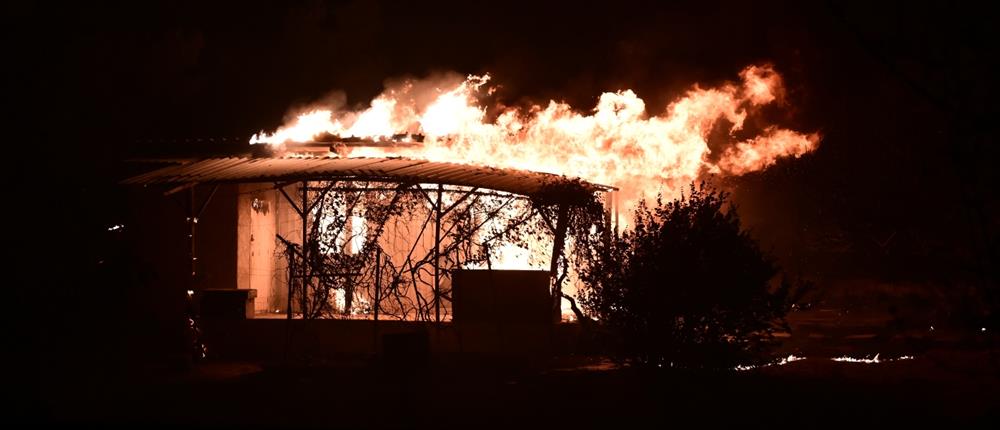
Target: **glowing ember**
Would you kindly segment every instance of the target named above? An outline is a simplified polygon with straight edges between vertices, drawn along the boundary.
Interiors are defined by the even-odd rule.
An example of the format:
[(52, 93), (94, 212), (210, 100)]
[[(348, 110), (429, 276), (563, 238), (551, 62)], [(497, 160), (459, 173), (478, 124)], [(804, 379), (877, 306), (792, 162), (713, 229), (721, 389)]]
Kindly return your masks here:
[[(782, 78), (768, 65), (746, 67), (740, 74), (741, 81), (706, 89), (696, 85), (658, 114), (647, 113), (644, 101), (631, 90), (603, 93), (590, 113), (579, 113), (563, 102), (554, 101), (524, 109), (501, 107), (489, 119), (483, 102), (496, 88), (485, 88), (491, 76), (470, 76), (463, 81), (435, 82), (410, 81), (392, 86), (372, 101), (367, 109), (357, 112), (320, 107), (305, 111), (273, 133), (254, 135), (250, 143), (268, 143), (280, 148), (284, 143), (312, 141), (324, 135), (384, 140), (396, 134), (425, 135), (422, 145), (393, 147), (358, 147), (346, 149), (345, 156), (399, 156), (549, 172), (620, 187), (620, 213), (629, 214), (640, 198), (653, 198), (659, 192), (667, 198), (676, 197), (684, 185), (707, 174), (738, 175), (764, 169), (783, 157), (798, 157), (817, 148), (819, 136), (766, 124), (755, 136), (738, 138), (748, 117), (758, 114), (763, 106), (782, 103)], [(713, 159), (708, 143), (708, 135), (722, 126), (729, 137)]]
[[(856, 358), (848, 356), (842, 356), (829, 359), (832, 361), (841, 362), (875, 364), (914, 359), (914, 357), (906, 355), (891, 359), (884, 359), (880, 358), (880, 353), (871, 358)], [(775, 362), (758, 365), (739, 365), (733, 368), (733, 370), (740, 371), (744, 371), (773, 366), (780, 366), (797, 361), (805, 360), (807, 358), (793, 355), (790, 355)]]
[(781, 366), (796, 361), (805, 360), (805, 357), (794, 356), (793, 354), (774, 362), (760, 365), (738, 365), (732, 369), (739, 371), (744, 371), (751, 370), (764, 367), (777, 366)]
[(874, 364), (881, 363), (904, 360), (910, 360), (914, 358), (913, 356), (903, 356), (893, 359), (880, 359), (880, 354), (875, 354), (874, 358), (855, 358), (847, 356), (843, 356), (830, 359), (839, 362), (861, 363), (870, 364)]
[(796, 361), (804, 360), (806, 358), (804, 357), (798, 357), (794, 355), (789, 355), (789, 356), (780, 360), (777, 364), (778, 365), (783, 365)]

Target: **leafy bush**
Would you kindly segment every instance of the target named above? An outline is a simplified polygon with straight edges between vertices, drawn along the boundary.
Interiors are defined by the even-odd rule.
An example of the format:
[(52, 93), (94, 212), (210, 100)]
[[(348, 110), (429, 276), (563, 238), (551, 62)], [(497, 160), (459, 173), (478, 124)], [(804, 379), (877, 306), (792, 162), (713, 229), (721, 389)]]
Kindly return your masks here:
[(734, 206), (727, 203), (728, 195), (702, 183), (675, 201), (664, 203), (659, 198), (652, 209), (643, 202), (635, 212), (634, 227), (618, 236), (606, 235), (604, 240), (594, 241), (581, 253), (578, 270), (584, 286), (580, 299), (586, 309), (620, 341), (616, 352), (623, 358), (638, 365), (714, 368), (753, 361), (772, 337), (774, 330), (783, 324), (783, 317), (788, 309), (789, 283), (771, 284), (779, 270), (742, 226)]

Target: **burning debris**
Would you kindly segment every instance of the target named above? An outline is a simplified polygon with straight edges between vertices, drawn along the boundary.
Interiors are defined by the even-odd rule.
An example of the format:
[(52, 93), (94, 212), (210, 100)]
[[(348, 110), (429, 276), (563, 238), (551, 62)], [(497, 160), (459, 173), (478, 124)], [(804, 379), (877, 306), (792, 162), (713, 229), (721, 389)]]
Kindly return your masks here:
[(830, 359), (833, 361), (842, 362), (855, 363), (874, 364), (913, 359), (913, 356), (902, 356), (892, 359), (881, 359), (878, 353), (871, 358), (856, 358), (848, 356), (842, 356)]
[[(831, 358), (828, 360), (836, 362), (858, 363), (867, 364), (876, 364), (915, 359), (914, 356), (906, 355), (895, 358), (889, 359), (880, 358), (880, 354), (876, 353), (872, 358), (856, 358), (848, 356), (843, 356)], [(782, 366), (797, 361), (805, 360), (808, 358), (789, 354), (789, 356), (773, 362), (759, 365), (739, 365), (733, 368), (733, 370), (740, 371), (745, 371), (774, 366)]]
[(782, 366), (792, 362), (798, 361), (807, 359), (805, 357), (795, 356), (793, 353), (788, 356), (780, 359), (774, 362), (758, 365), (739, 365), (734, 367), (733, 370), (739, 371), (743, 371), (752, 370), (765, 367), (776, 366)]

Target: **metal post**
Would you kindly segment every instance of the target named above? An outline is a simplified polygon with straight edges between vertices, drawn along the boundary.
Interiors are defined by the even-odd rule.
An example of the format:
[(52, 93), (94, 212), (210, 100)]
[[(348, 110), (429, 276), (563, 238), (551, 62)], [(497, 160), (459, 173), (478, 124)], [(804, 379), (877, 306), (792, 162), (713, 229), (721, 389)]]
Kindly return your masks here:
[(381, 270), (381, 249), (376, 246), (375, 272), (374, 299), (374, 319), (377, 323), (379, 317), (380, 299)]
[(302, 255), (303, 259), (302, 268), (302, 276), (301, 307), (302, 319), (306, 319), (307, 314), (308, 296), (307, 298), (308, 286), (312, 279), (307, 279), (308, 273), (308, 256), (307, 245), (308, 235), (307, 231), (308, 215), (308, 182), (303, 180), (302, 185), (301, 215), (302, 239)]
[(555, 228), (556, 228), (553, 244), (553, 248), (551, 257), (550, 272), (553, 279), (552, 295), (553, 301), (553, 317), (556, 323), (561, 319), (561, 306), (562, 294), (561, 283), (558, 274), (558, 266), (560, 257), (562, 256), (567, 228), (568, 208), (568, 204), (562, 204), (559, 208), (558, 216)]
[(189, 224), (190, 266), (191, 264), (191, 285), (190, 289), (194, 289), (196, 283), (197, 269), (196, 236), (196, 229), (198, 221), (204, 212), (220, 186), (215, 185), (205, 200), (200, 205), (197, 205), (196, 192), (196, 186), (192, 184), (189, 188), (190, 191), (189, 195), (190, 199), (188, 207), (188, 215), (187, 220)]
[[(292, 311), (293, 292), (293, 288), (294, 282), (290, 278), (288, 283), (287, 300), (286, 298), (287, 304), (286, 319), (291, 320), (293, 316)], [(294, 254), (290, 254), (288, 258), (289, 269), (293, 267), (293, 262)], [(292, 278), (296, 275), (289, 270), (288, 275), (291, 278)]]
[[(343, 254), (350, 255), (354, 253), (353, 246), (353, 226), (352, 213), (353, 205), (349, 205), (345, 204), (345, 220), (343, 228), (344, 238), (344, 243)], [(350, 315), (353, 307), (354, 283), (354, 275), (349, 274), (345, 275), (344, 306), (342, 310), (345, 315)], [(358, 198), (360, 199), (360, 194)]]
[(191, 288), (194, 289), (197, 268), (196, 264), (197, 258), (196, 256), (195, 239), (197, 219), (197, 215), (195, 187), (193, 185), (190, 189), (189, 197), (190, 197), (188, 218), (187, 219), (189, 226), (189, 236), (190, 254), (189, 254), (191, 270)]
[(196, 207), (196, 200), (195, 187), (193, 184), (190, 188), (189, 198), (188, 215), (187, 220), (189, 225), (190, 269), (189, 286), (186, 293), (187, 304), (188, 330), (190, 330), (194, 352), (193, 359), (198, 360), (204, 358), (205, 354), (205, 347), (201, 340), (199, 324), (198, 323), (198, 313), (195, 308), (194, 297), (194, 291), (197, 284), (196, 275), (197, 275), (196, 256), (196, 230), (197, 218), (200, 214), (201, 210)]
[(616, 238), (619, 230), (619, 193), (616, 189), (612, 191), (613, 201), (612, 209), (614, 212), (614, 234)]
[[(291, 255), (289, 261), (288, 274), (289, 278), (287, 295), (286, 320), (292, 320), (293, 316), (294, 286), (293, 281), (297, 274), (293, 272), (294, 264), (294, 255)], [(284, 189), (288, 184), (275, 184), (277, 189), (282, 195), (288, 203), (300, 217), (305, 217), (305, 208), (298, 207), (293, 199)], [(302, 251), (303, 257), (305, 248), (303, 243)]]
[(434, 289), (435, 311), (435, 321), (440, 323), (440, 247), (440, 233), (442, 209), (442, 186), (439, 182), (437, 192), (437, 202), (435, 206), (435, 233), (434, 256)]
[(381, 248), (376, 245), (375, 266), (374, 299), (373, 307), (374, 315), (374, 320), (372, 325), (373, 329), (373, 351), (376, 357), (378, 356), (378, 327), (380, 303), (381, 273)]

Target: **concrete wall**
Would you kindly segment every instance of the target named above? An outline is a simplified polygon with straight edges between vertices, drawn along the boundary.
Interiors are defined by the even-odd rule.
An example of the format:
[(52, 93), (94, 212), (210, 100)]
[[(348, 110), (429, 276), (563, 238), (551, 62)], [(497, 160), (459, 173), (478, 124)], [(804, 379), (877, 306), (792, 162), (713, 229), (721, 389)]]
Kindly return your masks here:
[[(239, 184), (239, 196), (236, 210), (237, 214), (236, 265), (235, 273), (237, 288), (258, 290), (254, 310), (262, 313), (285, 312), (287, 307), (287, 264), (282, 254), (283, 250), (276, 237), (278, 234), (295, 243), (301, 243), (301, 218), (279, 191), (275, 190), (272, 183)], [(288, 187), (289, 196), (295, 196), (294, 187)]]

